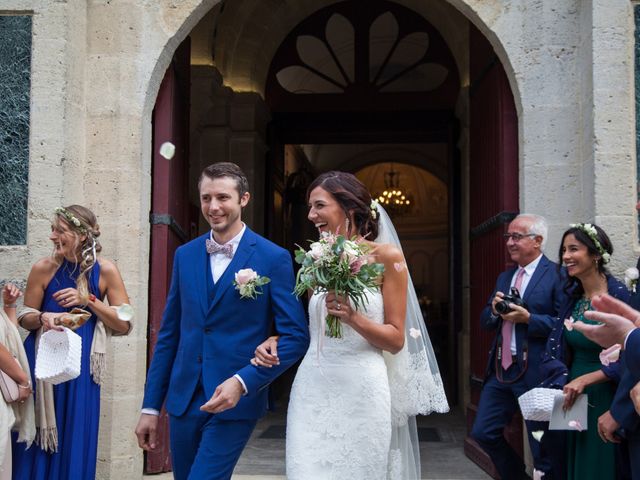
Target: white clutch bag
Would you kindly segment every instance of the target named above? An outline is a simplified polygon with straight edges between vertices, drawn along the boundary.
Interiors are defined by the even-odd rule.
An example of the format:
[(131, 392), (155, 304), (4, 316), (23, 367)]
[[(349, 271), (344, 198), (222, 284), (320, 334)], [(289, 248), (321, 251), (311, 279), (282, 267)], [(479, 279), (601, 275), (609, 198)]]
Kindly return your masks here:
[(563, 396), (563, 390), (546, 388), (534, 388), (520, 396), (518, 400), (522, 414), (525, 420), (542, 421), (549, 421), (550, 419), (554, 404), (554, 399), (558, 396)]
[(50, 330), (42, 334), (40, 338), (36, 357), (35, 374), (36, 378), (43, 381), (54, 384), (58, 384), (75, 378), (80, 375), (81, 367), (81, 362), (82, 342), (81, 337), (69, 329), (64, 327), (64, 331)]
[(0, 370), (0, 391), (6, 403), (11, 403), (17, 401), (19, 397), (19, 388), (17, 383), (7, 374), (4, 371)]

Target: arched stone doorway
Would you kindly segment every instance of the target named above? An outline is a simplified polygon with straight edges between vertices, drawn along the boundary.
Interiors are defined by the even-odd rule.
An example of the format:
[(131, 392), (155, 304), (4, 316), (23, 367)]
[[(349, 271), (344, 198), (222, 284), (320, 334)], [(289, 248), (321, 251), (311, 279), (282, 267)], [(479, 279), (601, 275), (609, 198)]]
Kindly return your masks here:
[[(318, 168), (307, 154), (310, 145), (378, 145), (376, 152), (407, 149), (407, 145), (421, 144), (439, 149), (430, 171), (446, 182), (446, 256), (437, 263), (448, 290), (444, 308), (446, 364), (449, 377), (448, 391), (454, 403), (464, 404), (470, 399), (469, 420), (473, 419), (473, 403), (477, 398), (489, 337), (476, 329), (476, 316), (505, 260), (499, 239), (504, 223), (518, 208), (517, 115), (507, 76), (488, 41), (458, 12), (441, 1), (433, 10), (447, 10), (449, 25), (446, 40), (457, 37), (450, 25), (465, 26), (453, 50), (438, 29), (424, 18), (430, 8), (421, 4), (419, 13), (397, 2), (377, 1), (368, 16), (356, 15), (355, 2), (322, 2), (328, 7), (318, 10), (305, 5), (307, 16), (300, 16), (288, 31), (274, 36), (280, 43), (272, 48), (267, 68), (262, 60), (249, 79), (241, 75), (251, 69), (238, 58), (231, 58), (232, 46), (249, 42), (233, 26), (252, 24), (258, 11), (241, 12), (240, 2), (217, 4), (194, 29), (190, 38), (207, 37), (208, 47), (192, 45), (190, 73), (192, 77), (188, 172), (191, 188), (187, 195), (194, 202), (194, 177), (204, 164), (217, 160), (237, 161), (251, 176), (256, 201), (247, 216), (250, 225), (279, 243), (292, 244), (292, 222), (301, 223), (305, 205), (291, 205), (287, 181), (302, 171), (303, 179), (329, 167), (361, 172), (378, 162), (362, 157)], [(426, 255), (415, 255), (417, 272), (425, 270)], [(297, 167), (289, 169), (286, 156), (297, 152)], [(428, 155), (413, 161), (426, 169)], [(206, 49), (213, 57), (199, 64)], [(353, 65), (348, 65), (349, 43), (353, 54)], [(475, 341), (468, 345), (468, 332), (472, 330)], [(384, 54), (372, 56), (376, 44)], [(361, 34), (377, 30), (376, 37)], [(287, 217), (295, 209), (297, 218)], [(327, 67), (329, 58), (335, 67)]]

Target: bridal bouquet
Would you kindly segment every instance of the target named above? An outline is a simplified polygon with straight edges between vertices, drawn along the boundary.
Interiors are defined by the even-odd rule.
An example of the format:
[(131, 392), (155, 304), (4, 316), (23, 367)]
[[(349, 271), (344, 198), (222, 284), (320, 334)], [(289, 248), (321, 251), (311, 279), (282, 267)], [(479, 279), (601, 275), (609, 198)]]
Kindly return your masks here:
[[(300, 247), (296, 252), (295, 261), (302, 266), (298, 272), (294, 292), (298, 297), (310, 290), (319, 293), (333, 291), (338, 295), (348, 297), (356, 309), (363, 306), (366, 302), (366, 291), (374, 292), (379, 289), (379, 277), (385, 271), (382, 263), (369, 263), (369, 248), (366, 244), (347, 239), (343, 236), (324, 232), (319, 240), (310, 244), (310, 249), (306, 251)], [(342, 326), (338, 317), (328, 314), (326, 318), (325, 336), (333, 338), (342, 338)]]

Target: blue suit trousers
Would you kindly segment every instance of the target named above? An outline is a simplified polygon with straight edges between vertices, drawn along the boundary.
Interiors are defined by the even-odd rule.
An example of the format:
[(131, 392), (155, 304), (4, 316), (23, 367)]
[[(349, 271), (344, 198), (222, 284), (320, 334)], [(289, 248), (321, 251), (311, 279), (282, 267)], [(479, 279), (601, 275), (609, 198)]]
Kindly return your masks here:
[(186, 412), (180, 416), (169, 415), (170, 427), (170, 440), (174, 479), (179, 480), (229, 480), (237, 462), (257, 422), (257, 419), (239, 420), (221, 420), (215, 415), (200, 411), (199, 407), (208, 401), (201, 384), (197, 388)]

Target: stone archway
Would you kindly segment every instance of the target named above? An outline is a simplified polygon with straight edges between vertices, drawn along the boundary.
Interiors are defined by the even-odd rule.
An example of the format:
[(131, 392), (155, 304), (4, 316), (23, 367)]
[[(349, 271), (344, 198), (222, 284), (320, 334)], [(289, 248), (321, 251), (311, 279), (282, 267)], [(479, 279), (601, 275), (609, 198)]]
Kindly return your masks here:
[[(163, 48), (155, 50), (159, 52), (155, 66), (149, 71), (150, 79), (144, 88), (145, 98), (142, 110), (141, 135), (141, 151), (142, 163), (146, 169), (149, 164), (150, 149), (150, 114), (154, 104), (160, 78), (170, 61), (172, 54), (179, 42), (189, 34), (189, 29), (194, 27), (198, 20), (207, 14), (207, 11), (218, 6), (219, 2), (211, 1), (207, 2), (193, 2), (192, 12), (182, 11), (183, 19), (181, 25), (176, 19), (172, 19), (173, 36), (167, 38)], [(253, 89), (258, 79), (258, 71), (247, 77), (247, 83), (237, 83), (233, 80), (224, 77), (225, 63), (224, 57), (218, 57), (215, 62), (220, 61), (223, 66), (223, 81), (230, 81), (233, 88), (240, 92), (244, 89)], [(242, 72), (242, 66), (229, 64), (229, 72)], [(233, 5), (239, 10), (243, 1), (228, 3), (225, 11), (229, 12), (228, 8)], [(229, 73), (232, 79), (243, 78), (238, 73)], [(305, 6), (308, 10), (313, 2), (306, 2)], [(166, 33), (170, 29), (165, 29)], [(232, 55), (228, 51), (227, 55)]]

